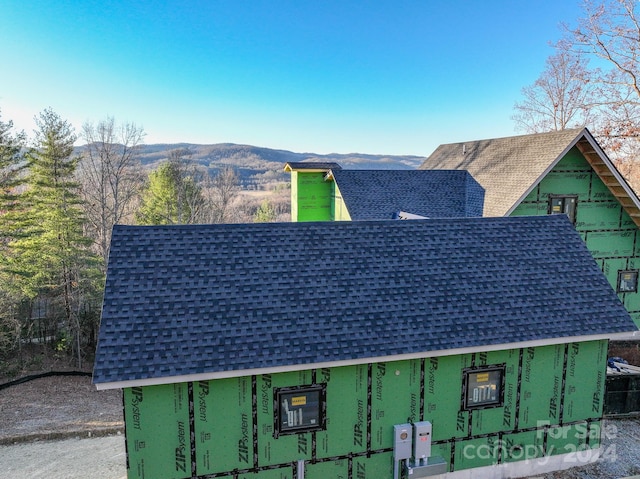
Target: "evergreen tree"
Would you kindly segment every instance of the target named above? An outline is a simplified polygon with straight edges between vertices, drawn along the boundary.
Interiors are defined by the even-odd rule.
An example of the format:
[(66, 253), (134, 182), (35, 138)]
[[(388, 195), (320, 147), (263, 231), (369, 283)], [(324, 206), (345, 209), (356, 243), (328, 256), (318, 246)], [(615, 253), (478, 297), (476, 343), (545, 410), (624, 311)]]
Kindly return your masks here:
[(27, 174), (25, 180), (26, 189), (20, 196), (20, 209), (11, 214), (15, 238), (9, 245), (15, 253), (13, 261), (14, 271), (20, 279), (22, 290), (29, 297), (47, 301), (51, 312), (49, 319), (55, 332), (59, 320), (64, 319), (65, 331), (73, 341), (71, 347), (78, 356), (79, 363), (82, 330), (81, 313), (98, 307), (96, 299), (100, 277), (98, 260), (89, 250), (91, 241), (83, 235), (84, 218), (77, 183), (74, 178), (78, 158), (73, 157), (73, 147), (76, 137), (71, 126), (48, 108), (36, 120), (38, 128), (35, 139), (35, 146), (27, 155)]
[(155, 170), (149, 174), (149, 181), (142, 193), (141, 205), (136, 215), (137, 224), (150, 225), (191, 224), (198, 222), (205, 203), (200, 184), (195, 181), (193, 175), (189, 174), (180, 161), (174, 157), (169, 161), (163, 163)]
[(7, 223), (8, 218), (7, 213), (13, 210), (17, 204), (17, 189), (22, 181), (22, 170), (24, 167), (24, 155), (23, 150), (25, 141), (25, 137), (23, 131), (14, 136), (11, 132), (14, 124), (10, 121), (5, 123), (0, 120), (0, 255), (6, 252), (6, 246), (9, 239), (9, 229)]
[[(13, 126), (13, 121), (2, 122), (0, 114), (0, 191), (2, 204), (0, 204), (0, 212), (4, 212), (15, 199), (14, 191), (15, 187), (19, 185), (21, 169), (24, 165), (24, 157), (23, 150), (25, 142), (25, 136), (24, 132), (20, 132), (15, 135), (11, 133)], [(9, 203), (5, 202), (8, 198)]]
[(22, 169), (24, 165), (24, 156), (23, 152), (25, 141), (24, 132), (12, 134), (13, 123), (9, 121), (5, 123), (0, 120), (0, 353), (12, 350), (19, 342), (21, 327), (18, 312), (22, 297), (16, 289), (12, 288), (12, 277), (7, 271), (7, 263), (10, 252), (8, 245), (10, 238), (9, 227), (7, 223), (8, 213), (16, 207), (17, 203), (16, 189), (20, 186)]
[(258, 208), (254, 216), (254, 223), (274, 222), (276, 220), (277, 216), (275, 209), (269, 201), (265, 199)]

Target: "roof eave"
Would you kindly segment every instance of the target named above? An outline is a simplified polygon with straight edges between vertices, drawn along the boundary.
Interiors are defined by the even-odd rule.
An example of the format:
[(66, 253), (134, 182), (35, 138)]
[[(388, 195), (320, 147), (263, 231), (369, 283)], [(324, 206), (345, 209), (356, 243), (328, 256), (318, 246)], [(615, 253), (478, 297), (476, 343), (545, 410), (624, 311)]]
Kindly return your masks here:
[(287, 162), (283, 168), (285, 172), (294, 172), (302, 171), (306, 173), (326, 173), (333, 169), (341, 169), (340, 165), (336, 163), (328, 163), (323, 166), (317, 166), (317, 163), (308, 163), (309, 166), (307, 167), (304, 162)]
[(640, 200), (636, 194), (608, 157), (588, 130), (585, 129), (581, 139), (576, 145), (593, 169), (609, 190), (619, 201), (624, 209), (638, 227), (640, 227)]
[(503, 350), (545, 346), (597, 340), (621, 340), (640, 339), (640, 330), (619, 333), (588, 335), (555, 338), (518, 342), (431, 351), (423, 351), (398, 355), (362, 358), (350, 360), (332, 361), (308, 364), (295, 364), (273, 367), (226, 371), (154, 378), (98, 383), (94, 383), (97, 389), (102, 390), (149, 386), (222, 379), (265, 374), (271, 374), (323, 368), (358, 365), (376, 362), (386, 362), (417, 359), (428, 357), (436, 357)]

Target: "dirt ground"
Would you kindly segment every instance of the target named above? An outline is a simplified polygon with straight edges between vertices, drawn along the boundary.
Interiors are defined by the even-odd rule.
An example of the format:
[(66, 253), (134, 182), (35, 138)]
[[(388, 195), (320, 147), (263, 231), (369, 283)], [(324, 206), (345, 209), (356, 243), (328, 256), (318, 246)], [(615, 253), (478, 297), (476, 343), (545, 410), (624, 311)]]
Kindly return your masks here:
[[(76, 377), (62, 376), (38, 379), (0, 391), (0, 475), (14, 479), (83, 479), (89, 477), (93, 479), (126, 479), (126, 461), (123, 430), (121, 391), (96, 391), (89, 377)], [(597, 463), (564, 471), (537, 476), (536, 479), (615, 479), (640, 474), (640, 418), (607, 420), (603, 440), (603, 456)]]
[(38, 379), (0, 390), (0, 444), (10, 444), (17, 442), (85, 436), (91, 431), (92, 435), (105, 435), (123, 431), (122, 401), (120, 390), (97, 391), (90, 377), (76, 376), (54, 376)]

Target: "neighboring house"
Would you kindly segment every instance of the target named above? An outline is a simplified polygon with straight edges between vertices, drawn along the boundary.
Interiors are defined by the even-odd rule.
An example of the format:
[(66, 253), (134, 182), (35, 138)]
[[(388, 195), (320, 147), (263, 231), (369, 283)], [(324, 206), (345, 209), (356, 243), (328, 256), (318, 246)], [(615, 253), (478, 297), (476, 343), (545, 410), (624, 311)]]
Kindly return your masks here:
[(291, 172), (292, 221), (353, 221), (406, 218), (480, 217), (482, 213), (484, 190), (466, 171), (379, 170), (345, 170), (335, 163), (314, 163), (300, 162), (285, 164), (285, 171)]
[(334, 214), (332, 210), (332, 191), (329, 184), (325, 183), (325, 176), (328, 171), (342, 168), (337, 163), (317, 162), (291, 162), (285, 164), (284, 170), (291, 173), (291, 215), (292, 221), (328, 221), (333, 220)]
[(563, 213), (568, 215), (599, 265), (637, 325), (640, 325), (640, 293), (637, 288), (640, 265), (640, 201), (587, 129), (575, 129), (555, 132), (440, 145), (419, 168), (426, 170), (461, 170), (469, 172), (485, 190), (484, 203), (484, 216), (512, 216)]
[[(97, 389), (124, 388), (128, 478), (324, 479), (329, 478), (388, 479), (402, 475), (407, 462), (418, 477), (447, 470), (457, 477), (513, 477), (573, 466), (577, 459), (592, 459), (599, 450), (608, 340), (636, 329), (569, 220), (561, 215), (540, 217), (167, 226), (116, 226), (113, 231), (94, 374)], [(417, 453), (411, 452), (413, 430), (424, 440)]]

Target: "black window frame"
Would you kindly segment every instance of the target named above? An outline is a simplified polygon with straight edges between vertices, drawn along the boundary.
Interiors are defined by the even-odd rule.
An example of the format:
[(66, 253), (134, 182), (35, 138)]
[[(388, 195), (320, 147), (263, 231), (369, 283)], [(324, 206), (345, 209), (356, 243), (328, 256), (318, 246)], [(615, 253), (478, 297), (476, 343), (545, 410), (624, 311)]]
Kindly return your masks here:
[[(467, 411), (481, 409), (500, 407), (504, 406), (504, 398), (505, 380), (506, 364), (495, 364), (486, 366), (472, 367), (463, 369), (462, 405), (462, 409)], [(495, 399), (480, 401), (473, 403), (470, 402), (470, 396), (469, 392), (473, 390), (472, 388), (473, 382), (470, 380), (475, 376), (482, 374), (490, 374), (495, 372), (499, 372), (499, 380), (490, 382), (499, 385), (499, 390), (497, 391)], [(477, 385), (478, 380), (474, 381)]]
[[(638, 286), (639, 270), (635, 269), (630, 269), (628, 270), (619, 270), (618, 275), (616, 287), (616, 293), (634, 293), (638, 292)], [(634, 286), (633, 289), (625, 289), (621, 288), (622, 282), (622, 277), (626, 274), (634, 274), (635, 276)]]
[[(282, 435), (287, 435), (312, 432), (326, 430), (326, 383), (321, 383), (301, 386), (274, 388), (273, 394), (274, 427), (274, 439)], [(300, 425), (290, 426), (284, 424), (281, 405), (284, 399), (304, 396), (308, 399), (308, 394), (317, 395), (317, 411), (314, 415), (315, 419), (315, 423), (304, 423)], [(297, 408), (298, 412), (303, 408)], [(307, 406), (305, 398), (305, 406)]]
[[(572, 194), (567, 195), (557, 194), (549, 194), (548, 199), (548, 214), (565, 214), (570, 220), (573, 224), (576, 224), (578, 204), (578, 195)], [(562, 200), (562, 212), (553, 212), (553, 200)], [(573, 210), (569, 214), (566, 210), (566, 203), (568, 199), (574, 200)]]

